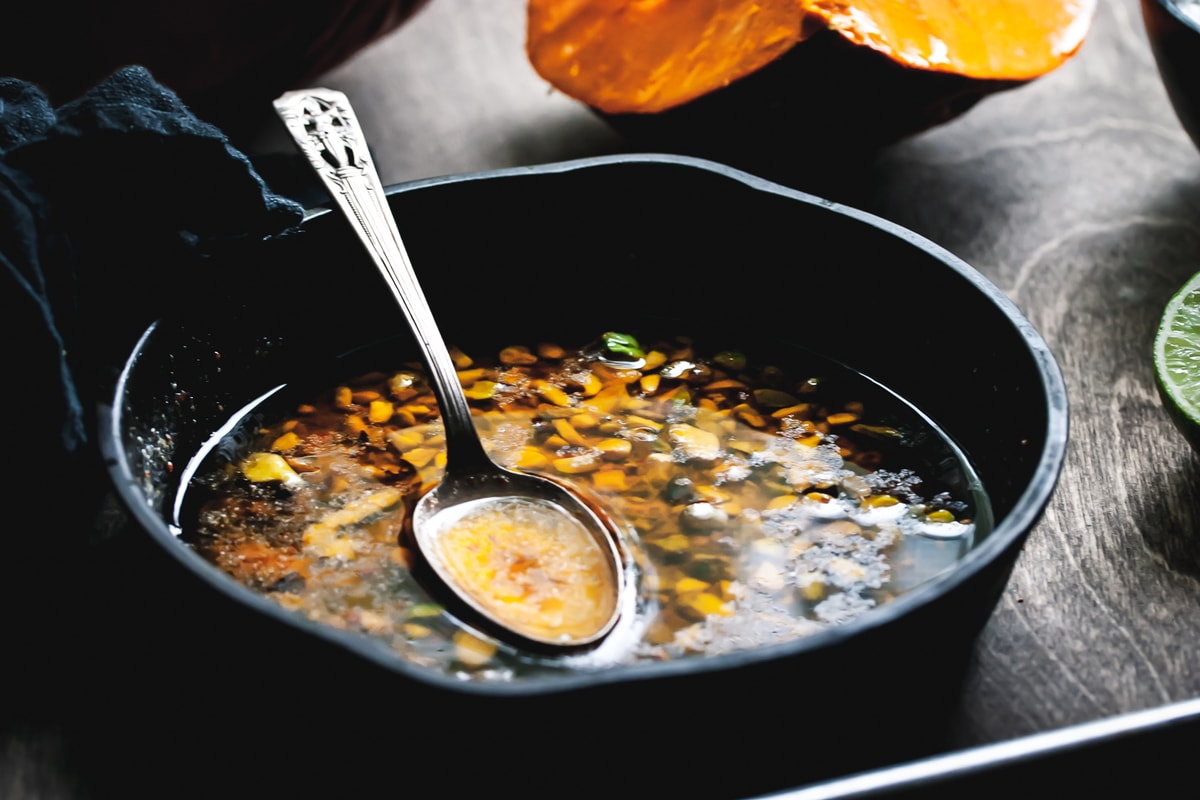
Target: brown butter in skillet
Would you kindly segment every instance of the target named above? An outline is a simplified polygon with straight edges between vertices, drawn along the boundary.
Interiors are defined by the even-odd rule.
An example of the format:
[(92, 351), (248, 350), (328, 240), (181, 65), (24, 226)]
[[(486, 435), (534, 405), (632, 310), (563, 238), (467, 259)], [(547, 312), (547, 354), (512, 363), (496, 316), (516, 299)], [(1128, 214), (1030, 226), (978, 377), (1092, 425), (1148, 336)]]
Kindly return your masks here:
[[(927, 497), (924, 475), (883, 463), (886, 444), (908, 434), (874, 421), (860, 397), (832, 393), (820, 376), (794, 376), (730, 350), (702, 358), (686, 338), (666, 339), (644, 349), (631, 337), (611, 333), (586, 348), (513, 345), (479, 361), (455, 350), (456, 367), (488, 450), (502, 464), (568, 480), (611, 512), (621, 526), (639, 578), (638, 607), (626, 626), (624, 649), (612, 659), (628, 663), (714, 655), (793, 639), (852, 619), (954, 563), (971, 545), (980, 497), (961, 497), (940, 488)], [(414, 578), (404, 527), (408, 507), (440, 477), (445, 450), (435, 402), (417, 364), (362, 375), (298, 404), (295, 413), (259, 428), (240, 458), (201, 472), (191, 491), (203, 500), (184, 538), (226, 573), (318, 623), (374, 636), (401, 658), (439, 670), (498, 680), (562, 666), (515, 652), (460, 626)], [(568, 541), (532, 540), (511, 519), (468, 519), (461, 530), (462, 579), (475, 582), (533, 627), (571, 614), (586, 626), (589, 565), (577, 562)]]

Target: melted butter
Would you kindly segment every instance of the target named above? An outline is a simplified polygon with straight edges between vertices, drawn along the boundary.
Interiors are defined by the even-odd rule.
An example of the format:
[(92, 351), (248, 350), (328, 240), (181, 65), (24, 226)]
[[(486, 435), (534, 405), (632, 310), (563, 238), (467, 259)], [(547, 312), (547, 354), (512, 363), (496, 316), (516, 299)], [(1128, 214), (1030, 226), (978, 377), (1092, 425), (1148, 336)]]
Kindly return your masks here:
[(542, 641), (583, 641), (606, 630), (615, 612), (617, 577), (607, 553), (579, 521), (555, 504), (521, 498), (505, 497), (470, 501), (443, 511), (437, 516), (439, 556), (458, 587), (467, 593), (484, 613), (526, 637)]
[[(663, 341), (639, 369), (610, 367), (570, 350), (518, 369), (484, 356), (476, 363), (480, 373), (460, 373), (476, 392), (474, 417), (490, 455), (502, 464), (569, 482), (604, 508), (614, 521), (637, 584), (615, 596), (607, 590), (618, 577), (611, 547), (553, 507), (512, 507), (484, 502), (443, 509), (432, 520), (450, 533), (443, 557), (455, 563), (478, 611), (535, 641), (587, 640), (597, 630), (608, 637), (596, 650), (546, 660), (532, 651), (484, 645), (417, 580), (401, 529), (420, 491), (443, 477), (445, 437), (422, 376), (409, 370), (368, 372), (319, 394), (291, 396), (296, 411), (247, 407), (237, 450), (214, 450), (191, 484), (183, 507), (184, 539), (229, 575), (320, 625), (377, 639), (415, 667), (482, 681), (518, 680), (544, 672), (698, 658), (770, 646), (846, 623), (952, 568), (994, 524), (987, 496), (966, 458), (931, 420), (860, 374), (801, 351), (783, 351), (780, 362), (705, 360), (688, 340)], [(288, 467), (258, 476), (238, 454), (276, 452)], [(390, 395), (403, 409), (385, 422), (371, 415), (372, 401)], [(557, 406), (537, 392), (544, 385), (560, 387), (570, 405)], [(712, 368), (710, 379), (689, 384), (684, 363)], [(621, 635), (607, 635), (619, 601)], [(365, 363), (391, 355), (369, 351)]]

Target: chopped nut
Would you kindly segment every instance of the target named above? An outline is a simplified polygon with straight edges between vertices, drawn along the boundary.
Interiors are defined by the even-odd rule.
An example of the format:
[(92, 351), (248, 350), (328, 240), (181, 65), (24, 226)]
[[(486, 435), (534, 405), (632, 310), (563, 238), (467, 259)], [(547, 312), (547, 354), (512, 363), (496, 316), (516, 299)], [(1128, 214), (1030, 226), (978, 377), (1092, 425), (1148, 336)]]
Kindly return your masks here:
[(249, 480), (257, 483), (271, 481), (279, 481), (289, 484), (304, 481), (299, 476), (288, 464), (284, 458), (275, 453), (258, 452), (248, 455), (241, 463), (240, 468), (243, 475)]

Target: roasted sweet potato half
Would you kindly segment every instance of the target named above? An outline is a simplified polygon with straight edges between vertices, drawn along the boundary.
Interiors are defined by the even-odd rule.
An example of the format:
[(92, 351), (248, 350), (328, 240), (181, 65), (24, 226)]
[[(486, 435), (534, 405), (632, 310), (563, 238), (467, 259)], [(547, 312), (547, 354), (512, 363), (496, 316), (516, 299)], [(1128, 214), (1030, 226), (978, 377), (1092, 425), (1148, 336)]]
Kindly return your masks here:
[(726, 146), (884, 144), (956, 117), (986, 95), (1023, 84), (1056, 69), (1080, 50), (1095, 14), (1094, 0), (681, 0), (527, 0), (527, 53), (533, 67), (551, 86), (589, 106), (626, 132), (675, 150)]

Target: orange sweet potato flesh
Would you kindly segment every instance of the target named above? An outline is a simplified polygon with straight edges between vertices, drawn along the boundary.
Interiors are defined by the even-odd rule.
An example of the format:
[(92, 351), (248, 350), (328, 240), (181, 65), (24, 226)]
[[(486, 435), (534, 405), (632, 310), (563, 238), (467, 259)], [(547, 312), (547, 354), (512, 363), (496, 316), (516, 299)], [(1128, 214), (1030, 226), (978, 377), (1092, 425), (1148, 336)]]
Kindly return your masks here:
[(764, 68), (821, 32), (834, 31), (855, 47), (869, 49), (902, 67), (1006, 85), (1031, 80), (1055, 69), (1078, 51), (1089, 29), (1097, 0), (527, 0), (527, 52), (534, 69), (555, 88), (606, 114), (654, 113), (673, 108), (723, 88)]

